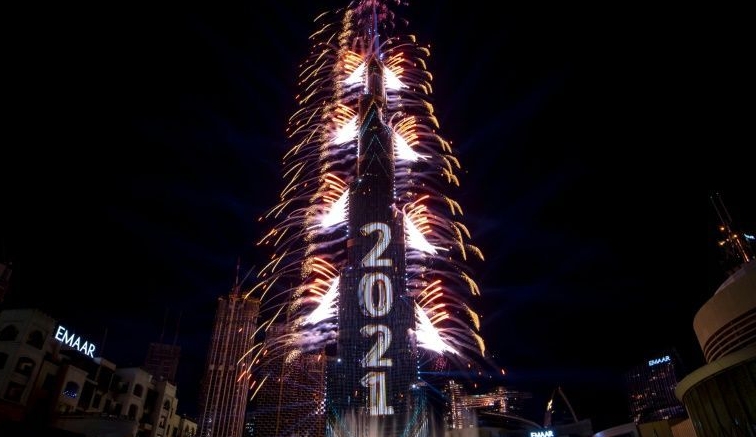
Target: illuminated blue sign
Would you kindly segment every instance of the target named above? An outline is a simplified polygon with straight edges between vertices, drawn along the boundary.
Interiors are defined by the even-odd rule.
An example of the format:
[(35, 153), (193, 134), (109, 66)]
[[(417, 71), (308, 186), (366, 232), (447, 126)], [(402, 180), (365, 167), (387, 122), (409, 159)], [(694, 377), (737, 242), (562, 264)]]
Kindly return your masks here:
[(54, 338), (58, 341), (73, 348), (86, 355), (94, 359), (95, 344), (88, 341), (82, 341), (81, 337), (76, 335), (72, 332), (70, 332), (64, 327), (61, 324), (58, 328)]
[(660, 358), (649, 360), (648, 363), (649, 366), (653, 366), (659, 364), (668, 362), (672, 361), (669, 355), (665, 356)]

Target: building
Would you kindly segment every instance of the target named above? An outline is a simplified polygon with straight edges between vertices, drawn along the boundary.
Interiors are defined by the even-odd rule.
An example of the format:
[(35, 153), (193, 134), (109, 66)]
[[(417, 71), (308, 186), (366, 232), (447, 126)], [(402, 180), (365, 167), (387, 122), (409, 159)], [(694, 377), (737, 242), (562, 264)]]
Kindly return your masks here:
[(97, 355), (97, 344), (78, 336), (71, 328), (59, 324), (50, 316), (36, 309), (7, 309), (0, 312), (0, 434), (7, 435), (23, 432), (33, 432), (42, 435), (75, 435), (84, 437), (107, 435), (138, 437), (195, 437), (197, 424), (177, 414), (178, 402), (175, 385), (166, 381), (155, 381), (149, 373), (139, 368), (117, 368), (115, 364)]
[(155, 342), (149, 344), (143, 367), (149, 373), (157, 380), (164, 380), (175, 384), (177, 370), (180, 359), (181, 347), (176, 344), (170, 344)]
[(723, 239), (718, 244), (723, 250), (724, 260), (723, 264), (727, 277), (697, 312), (693, 321), (693, 328), (706, 363), (682, 379), (675, 390), (676, 397), (684, 403), (697, 437), (743, 435), (751, 436), (756, 435), (756, 258), (750, 244), (753, 237), (733, 229), (731, 217), (718, 195), (714, 194), (711, 199), (720, 221), (719, 230)]
[[(417, 353), (407, 333), (415, 330), (414, 299), (406, 294), (405, 243), (403, 218), (394, 211), (394, 176), (393, 147), (390, 131), (384, 123), (383, 108), (386, 104), (382, 63), (378, 60), (380, 53), (368, 54), (366, 88), (360, 99), (359, 119), (366, 121), (358, 141), (360, 153), (357, 178), (349, 188), (348, 233), (351, 237), (347, 249), (348, 262), (340, 273), (338, 318), (339, 334), (335, 359), (330, 360), (326, 378), (328, 426), (332, 435), (342, 435), (346, 432), (344, 417), (355, 417), (353, 424), (346, 421), (346, 428), (367, 427), (378, 429), (384, 436), (407, 435), (406, 427), (427, 427), (427, 413), (423, 413), (422, 396), (418, 387)], [(370, 424), (356, 424), (364, 420)]]
[(750, 260), (732, 273), (695, 315), (693, 326), (697, 339), (705, 358), (706, 364), (690, 373), (680, 381), (675, 391), (677, 398), (684, 403), (698, 437), (739, 435), (756, 436), (756, 261)]
[(517, 427), (540, 428), (541, 425), (520, 417), (525, 402), (533, 397), (530, 393), (506, 389), (505, 387), (496, 387), (492, 392), (481, 394), (468, 394), (463, 385), (453, 380), (449, 380), (444, 389), (447, 404), (445, 410), (445, 421), (447, 429), (461, 429), (477, 427), (483, 422), (490, 422), (499, 425), (504, 422), (509, 422)]
[(324, 384), (326, 357), (322, 350), (304, 354), (276, 354), (270, 352), (285, 345), (288, 324), (272, 324), (267, 329), (261, 363), (257, 369), (255, 378), (261, 386), (255, 390), (250, 415), (249, 435), (255, 437), (278, 436), (323, 437), (325, 432), (325, 395)]
[(631, 419), (634, 423), (639, 424), (670, 419), (686, 418), (687, 414), (683, 405), (675, 396), (675, 389), (683, 373), (679, 356), (674, 349), (661, 352), (645, 360), (624, 374), (624, 378), (628, 395), (628, 405)]
[(177, 371), (180, 360), (181, 352), (181, 347), (177, 345), (180, 314), (176, 324), (176, 329), (172, 344), (164, 343), (163, 337), (165, 326), (158, 342), (151, 342), (149, 344), (144, 363), (142, 367), (157, 380), (165, 380), (175, 384)]
[(245, 417), (250, 391), (252, 358), (248, 353), (253, 346), (259, 311), (259, 300), (245, 297), (242, 293), (237, 273), (237, 280), (228, 296), (218, 298), (213, 331), (208, 352), (199, 402), (199, 435), (203, 437), (241, 437), (245, 427)]
[(461, 205), (451, 197), (459, 181), (456, 172), (462, 168), (449, 143), (440, 134), (430, 97), (432, 74), (426, 69), (429, 47), (419, 44), (399, 12), (404, 2), (356, 1), (318, 18), (329, 22), (313, 35), (312, 51), (301, 67), (299, 107), (288, 121), (291, 146), (284, 159), (285, 182), (279, 201), (263, 218), (274, 222), (258, 244), (272, 247), (271, 261), (258, 272), (260, 294), (287, 296), (287, 311), (278, 313), (290, 326), (287, 334), (303, 356), (317, 356), (317, 349), (325, 351), (325, 436), (330, 437), (348, 435), (427, 436), (435, 424), (429, 410), (433, 395), (429, 383), (421, 379), (421, 368), (440, 355), (455, 357), (455, 365), (465, 367), (464, 357), (479, 357), (485, 349), (475, 302), (480, 293), (472, 273), (472, 263), (484, 260), (481, 251), (471, 243), (471, 235), (463, 222)]

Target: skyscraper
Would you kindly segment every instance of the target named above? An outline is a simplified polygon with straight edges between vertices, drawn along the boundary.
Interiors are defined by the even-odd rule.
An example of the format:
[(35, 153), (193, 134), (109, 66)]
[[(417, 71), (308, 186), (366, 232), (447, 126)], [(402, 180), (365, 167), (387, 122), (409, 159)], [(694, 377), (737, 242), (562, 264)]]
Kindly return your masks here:
[(650, 358), (636, 366), (625, 374), (625, 380), (628, 390), (630, 415), (632, 420), (637, 424), (676, 418), (685, 418), (686, 414), (684, 406), (675, 396), (675, 389), (683, 373), (678, 355), (674, 350), (660, 352), (657, 356)]
[(246, 297), (241, 291), (238, 275), (236, 283), (227, 297), (219, 297), (202, 386), (199, 402), (199, 437), (241, 437), (244, 429), (245, 415), (249, 395), (251, 359), (247, 353), (254, 343), (253, 337), (256, 330), (260, 300)]
[[(326, 437), (376, 435), (427, 436), (429, 419), (419, 369), (441, 354), (459, 362), (483, 354), (484, 346), (473, 301), (479, 293), (469, 263), (483, 258), (479, 249), (470, 242), (470, 232), (461, 220), (462, 208), (451, 196), (459, 181), (455, 172), (461, 168), (449, 142), (440, 136), (430, 100), (431, 75), (426, 69), (429, 47), (418, 44), (397, 11), (406, 4), (398, 1), (360, 0), (318, 17), (312, 53), (302, 65), (300, 108), (290, 119), (289, 132), (293, 144), (284, 158), (286, 183), (278, 203), (264, 218), (275, 222), (259, 243), (273, 247), (272, 259), (257, 276), (262, 279), (256, 288), (287, 326), (277, 345), (265, 349), (286, 357), (284, 363), (307, 356), (325, 356), (327, 360), (324, 382)], [(311, 398), (310, 410), (319, 408)]]

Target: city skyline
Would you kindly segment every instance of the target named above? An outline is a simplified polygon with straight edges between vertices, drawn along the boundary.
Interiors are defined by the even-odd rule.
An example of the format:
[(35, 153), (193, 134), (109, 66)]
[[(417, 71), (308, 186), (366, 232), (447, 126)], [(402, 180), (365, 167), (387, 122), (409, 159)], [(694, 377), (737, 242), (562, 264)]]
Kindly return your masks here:
[[(655, 350), (675, 346), (696, 358), (691, 316), (724, 277), (717, 274), (708, 188), (722, 189), (725, 203), (739, 226), (754, 225), (751, 187), (727, 189), (746, 178), (718, 179), (716, 168), (699, 176), (695, 168), (681, 169), (684, 178), (668, 178), (677, 164), (677, 153), (663, 153), (680, 113), (665, 121), (663, 107), (678, 95), (661, 95), (661, 105), (647, 106), (646, 99), (663, 90), (630, 49), (652, 47), (645, 37), (635, 46), (624, 21), (612, 32), (608, 23), (593, 23), (570, 9), (567, 21), (546, 17), (527, 7), (512, 7), (496, 18), (413, 1), (407, 9), (419, 38), (431, 44), (430, 70), (434, 76), (434, 103), (443, 133), (460, 152), (465, 213), (487, 259), (476, 273), (489, 309), (482, 314), (488, 342), (514, 386), (535, 380), (550, 389), (561, 384), (582, 419), (601, 404), (603, 386), (620, 367), (633, 365)], [(51, 151), (38, 157), (32, 150), (9, 152), (25, 172), (9, 181), (11, 214), (2, 233), (3, 255), (14, 263), (14, 287), (7, 301), (44, 308), (53, 317), (91, 337), (103, 337), (105, 354), (119, 357), (118, 366), (140, 363), (150, 342), (158, 340), (166, 314), (183, 314), (178, 337), (184, 345), (179, 374), (203, 365), (205, 355), (199, 345), (209, 337), (215, 299), (231, 290), (238, 257), (249, 271), (262, 262), (254, 244), (260, 234), (256, 219), (275, 199), (279, 189), (278, 163), (286, 146), (285, 123), (293, 105), (297, 66), (304, 58), (315, 14), (342, 3), (302, 6), (295, 16), (282, 5), (269, 23), (248, 9), (124, 11), (117, 21), (83, 22), (71, 16), (71, 28), (54, 25), (44, 34), (57, 37), (35, 43), (45, 55), (39, 66), (56, 66), (57, 75), (34, 86), (50, 105), (39, 105), (46, 129), (38, 128)], [(599, 334), (614, 324), (618, 345), (607, 345)], [(609, 41), (590, 44), (596, 30), (609, 31)], [(621, 298), (628, 315), (606, 310)], [(667, 66), (659, 49), (648, 52), (651, 59)], [(587, 386), (597, 390), (589, 397), (574, 391)], [(472, 29), (477, 22), (477, 37), (450, 29)], [(663, 78), (672, 72), (657, 68)]]

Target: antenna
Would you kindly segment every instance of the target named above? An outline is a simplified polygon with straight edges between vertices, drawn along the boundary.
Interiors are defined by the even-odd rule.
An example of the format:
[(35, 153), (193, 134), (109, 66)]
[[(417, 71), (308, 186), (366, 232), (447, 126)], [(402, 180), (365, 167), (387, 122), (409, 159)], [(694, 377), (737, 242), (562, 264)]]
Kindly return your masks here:
[(743, 234), (734, 230), (732, 226), (732, 218), (723, 201), (721, 195), (717, 192), (710, 193), (710, 199), (720, 221), (719, 230), (724, 238), (718, 242), (718, 245), (724, 249), (727, 257), (732, 259), (736, 265), (733, 267), (737, 267), (754, 259), (753, 251), (751, 249)]
[(374, 55), (379, 57), (380, 53), (379, 54), (380, 47), (379, 40), (378, 25), (378, 21), (376, 9), (377, 5), (374, 2), (372, 11), (373, 13), (373, 23), (372, 34)]

